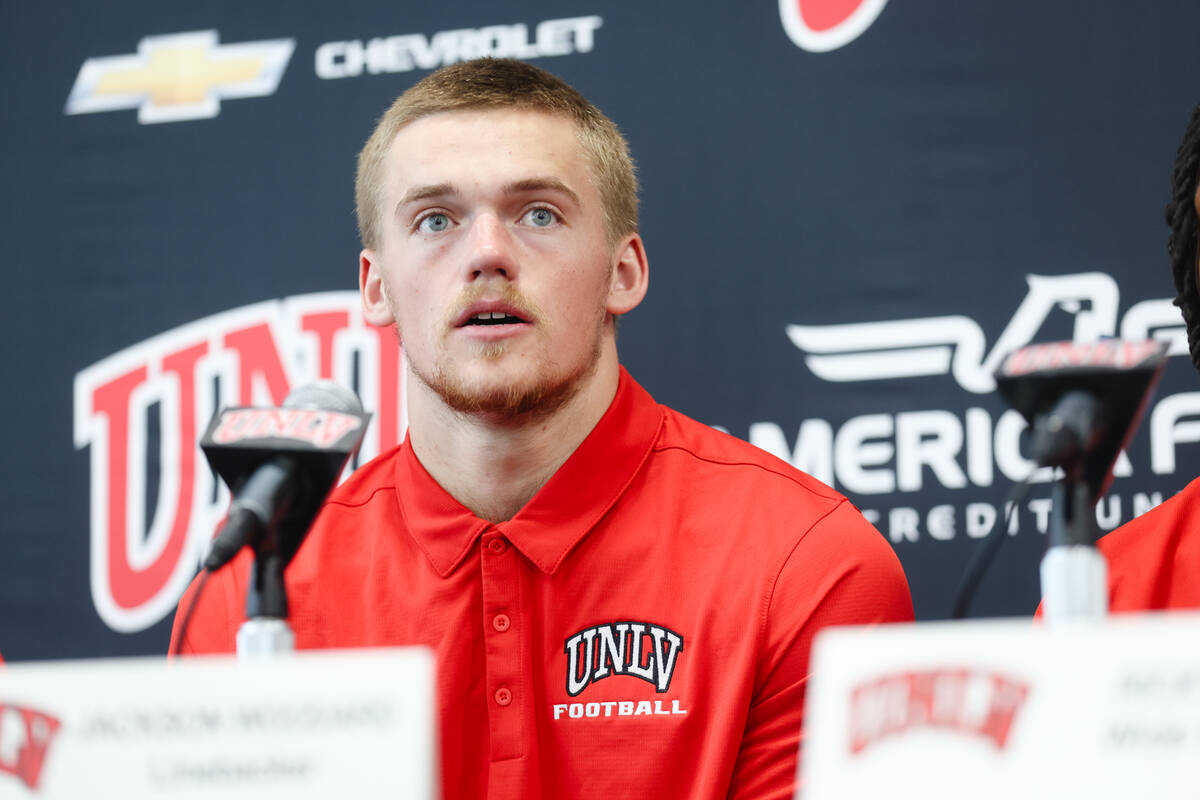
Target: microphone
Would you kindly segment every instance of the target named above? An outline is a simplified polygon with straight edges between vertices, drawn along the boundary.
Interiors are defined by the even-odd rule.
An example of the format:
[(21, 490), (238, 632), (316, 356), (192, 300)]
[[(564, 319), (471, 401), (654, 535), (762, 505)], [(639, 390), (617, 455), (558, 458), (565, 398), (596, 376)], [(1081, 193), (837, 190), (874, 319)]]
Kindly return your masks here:
[(1032, 427), (1033, 456), (1040, 466), (1062, 467), (1064, 475), (1054, 486), (1046, 552), (1039, 566), (1045, 620), (1053, 625), (1102, 619), (1108, 612), (1107, 562), (1095, 545), (1099, 532), (1092, 509), (1111, 483), (1113, 465), (1135, 430), (1165, 366), (1168, 344), (1151, 340), (1136, 342), (1111, 339), (1087, 344), (1064, 342), (1028, 346), (1009, 355), (996, 376), (998, 390)]
[(1098, 445), (1104, 429), (1104, 409), (1099, 399), (1087, 391), (1075, 389), (1063, 394), (1049, 412), (1035, 417), (1032, 438), (1032, 452), (1035, 462), (1042, 467), (1069, 467), (1080, 463)]
[(1061, 467), (1073, 478), (1085, 483), (1094, 504), (1108, 488), (1116, 459), (1134, 433), (1165, 365), (1168, 346), (1165, 342), (1107, 339), (1085, 344), (1062, 342), (1031, 345), (1010, 354), (995, 375), (998, 391), (1028, 422), (1032, 430), (1032, 455), (1039, 466)]
[(210, 545), (202, 566), (211, 573), (225, 565), (247, 544), (259, 552), (280, 555), (280, 568), (290, 562), (308, 528), (345, 465), (362, 441), (369, 418), (353, 392), (331, 381), (323, 380), (297, 387), (286, 398), (281, 408), (236, 407), (224, 409), (213, 419), (199, 443), (210, 464), (232, 491), (234, 498), (225, 521)]

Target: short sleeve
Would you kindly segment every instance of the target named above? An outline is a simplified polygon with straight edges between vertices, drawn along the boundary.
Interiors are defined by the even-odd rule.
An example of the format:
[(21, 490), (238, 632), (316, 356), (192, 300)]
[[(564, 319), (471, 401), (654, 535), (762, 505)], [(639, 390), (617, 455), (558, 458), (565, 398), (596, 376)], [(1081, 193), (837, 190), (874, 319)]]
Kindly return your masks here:
[(901, 564), (888, 542), (845, 500), (803, 533), (783, 563), (764, 603), (754, 695), (730, 786), (729, 798), (788, 800), (794, 796), (811, 646), (816, 633), (827, 626), (909, 622), (914, 619), (910, 592)]

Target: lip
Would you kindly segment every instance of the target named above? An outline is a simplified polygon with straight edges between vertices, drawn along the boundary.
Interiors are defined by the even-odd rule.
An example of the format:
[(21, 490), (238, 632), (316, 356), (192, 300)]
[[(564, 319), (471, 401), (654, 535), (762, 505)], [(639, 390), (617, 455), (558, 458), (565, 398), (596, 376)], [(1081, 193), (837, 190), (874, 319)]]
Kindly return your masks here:
[[(488, 341), (503, 338), (517, 334), (531, 328), (530, 314), (517, 306), (503, 301), (482, 300), (471, 304), (455, 318), (453, 325), (456, 332), (460, 332), (474, 339)], [(518, 318), (522, 322), (507, 324), (477, 325), (467, 325), (468, 321), (475, 315), (488, 312), (495, 313), (497, 312)]]
[(530, 325), (530, 315), (515, 305), (501, 301), (490, 301), (484, 300), (473, 303), (456, 317), (453, 324), (455, 328), (476, 327), (492, 327), (505, 328), (516, 327), (516, 325), (468, 326), (468, 321), (476, 315), (484, 313), (494, 313), (498, 312), (522, 320), (521, 325)]

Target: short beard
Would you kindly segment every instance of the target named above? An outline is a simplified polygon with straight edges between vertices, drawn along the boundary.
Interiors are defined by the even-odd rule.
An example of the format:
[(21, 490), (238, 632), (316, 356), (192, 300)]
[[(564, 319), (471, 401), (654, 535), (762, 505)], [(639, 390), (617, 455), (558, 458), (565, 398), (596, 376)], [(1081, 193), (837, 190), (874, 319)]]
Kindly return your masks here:
[[(523, 385), (512, 385), (487, 389), (472, 385), (459, 375), (447, 370), (443, 363), (436, 363), (431, 370), (424, 370), (409, 360), (408, 366), (415, 378), (434, 392), (448, 408), (462, 415), (483, 418), (494, 424), (523, 425), (543, 419), (557, 412), (573, 398), (598, 369), (608, 313), (601, 307), (596, 324), (596, 335), (589, 357), (571, 373), (559, 378), (553, 378), (557, 364), (550, 362), (542, 374), (535, 375)], [(449, 331), (464, 311), (475, 301), (486, 295), (497, 293), (497, 288), (479, 285), (463, 290), (446, 315), (441, 327)], [(505, 284), (499, 291), (500, 299), (516, 307), (522, 316), (538, 326), (544, 317), (540, 309), (511, 284)], [(509, 350), (508, 342), (484, 342), (478, 345), (477, 356), (488, 362), (499, 361)], [(394, 328), (403, 350), (403, 340), (398, 323)]]
[[(597, 370), (600, 357), (602, 336), (598, 335), (588, 358), (572, 373), (552, 381), (542, 376), (535, 376), (532, 381), (521, 385), (510, 385), (484, 390), (473, 387), (456, 375), (449, 374), (440, 367), (431, 375), (424, 374), (409, 363), (416, 378), (434, 391), (450, 409), (465, 416), (482, 417), (496, 424), (526, 424), (551, 416), (570, 401)], [(508, 347), (503, 342), (484, 345), (480, 355), (487, 360), (495, 360), (502, 356)]]

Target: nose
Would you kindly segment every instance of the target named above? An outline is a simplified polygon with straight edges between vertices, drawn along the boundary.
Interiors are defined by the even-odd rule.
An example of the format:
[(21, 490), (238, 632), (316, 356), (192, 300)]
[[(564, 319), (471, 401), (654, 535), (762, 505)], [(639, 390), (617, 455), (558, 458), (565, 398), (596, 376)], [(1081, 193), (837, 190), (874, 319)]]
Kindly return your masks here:
[(471, 229), (467, 238), (468, 254), (465, 262), (466, 280), (471, 281), (497, 277), (513, 281), (517, 276), (518, 268), (513, 238), (511, 233), (497, 214), (486, 212), (476, 216), (471, 224)]

